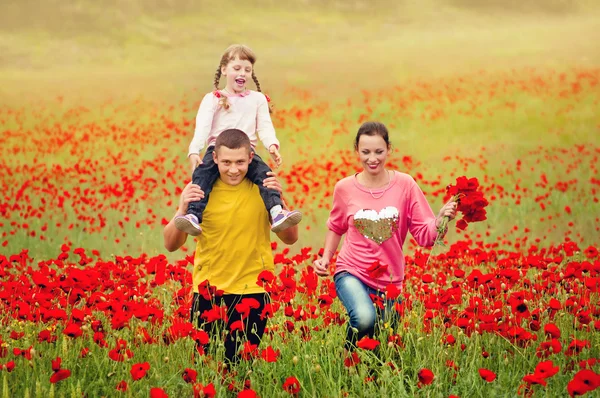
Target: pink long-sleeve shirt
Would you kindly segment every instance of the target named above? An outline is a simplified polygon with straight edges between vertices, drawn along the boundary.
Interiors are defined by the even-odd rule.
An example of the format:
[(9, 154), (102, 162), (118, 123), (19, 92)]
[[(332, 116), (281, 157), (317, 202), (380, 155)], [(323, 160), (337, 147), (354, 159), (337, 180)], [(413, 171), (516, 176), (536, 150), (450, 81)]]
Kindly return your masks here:
[(214, 144), (219, 134), (225, 130), (234, 128), (245, 132), (249, 137), (253, 148), (255, 148), (259, 138), (267, 149), (273, 144), (280, 148), (269, 112), (268, 102), (265, 96), (259, 92), (248, 90), (246, 92), (236, 95), (230, 95), (220, 90), (219, 95), (226, 96), (230, 106), (227, 110), (219, 105), (219, 99), (214, 92), (207, 93), (201, 102), (197, 116), (194, 136), (189, 146), (188, 156), (192, 154), (199, 154), (205, 148)]
[[(327, 224), (329, 229), (339, 235), (347, 234), (337, 259), (335, 273), (346, 271), (355, 276), (372, 288), (384, 290), (387, 285), (392, 284), (401, 289), (404, 278), (405, 262), (402, 247), (409, 230), (420, 246), (432, 246), (437, 236), (436, 219), (422, 191), (412, 177), (407, 174), (395, 171), (388, 187), (370, 191), (358, 183), (355, 175), (340, 180), (335, 187), (333, 197), (333, 204)], [(367, 270), (377, 261), (388, 269), (374, 279)]]

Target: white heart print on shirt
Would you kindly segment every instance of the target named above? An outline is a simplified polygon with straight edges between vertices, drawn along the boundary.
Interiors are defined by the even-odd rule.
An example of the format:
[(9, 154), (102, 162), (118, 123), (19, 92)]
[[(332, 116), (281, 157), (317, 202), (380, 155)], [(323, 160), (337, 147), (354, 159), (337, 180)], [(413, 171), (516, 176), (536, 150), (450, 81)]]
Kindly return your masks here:
[(364, 237), (373, 241), (380, 245), (385, 241), (393, 236), (398, 229), (399, 223), (399, 213), (396, 207), (388, 206), (378, 212), (370, 209), (362, 209), (356, 212), (354, 216), (354, 224), (356, 228)]

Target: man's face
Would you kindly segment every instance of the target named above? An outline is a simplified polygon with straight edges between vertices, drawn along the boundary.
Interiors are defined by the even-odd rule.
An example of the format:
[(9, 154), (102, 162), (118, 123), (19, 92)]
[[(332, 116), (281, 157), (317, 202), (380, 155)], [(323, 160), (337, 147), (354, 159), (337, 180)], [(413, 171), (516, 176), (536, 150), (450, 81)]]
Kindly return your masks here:
[(221, 146), (217, 151), (213, 152), (213, 158), (218, 167), (221, 180), (229, 185), (235, 186), (241, 183), (247, 174), (248, 167), (253, 157), (253, 153), (246, 148), (231, 149), (224, 146)]

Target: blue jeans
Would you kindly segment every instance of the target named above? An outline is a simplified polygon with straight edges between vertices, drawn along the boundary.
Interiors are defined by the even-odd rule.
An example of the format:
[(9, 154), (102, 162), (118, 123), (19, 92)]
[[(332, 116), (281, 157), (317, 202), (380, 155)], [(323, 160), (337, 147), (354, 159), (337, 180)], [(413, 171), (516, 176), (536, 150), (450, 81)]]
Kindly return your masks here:
[[(348, 314), (349, 320), (349, 326), (347, 329), (346, 348), (349, 349), (359, 340), (365, 336), (372, 338), (374, 336), (378, 318), (386, 320), (386, 317), (390, 317), (390, 324), (393, 326), (397, 319), (397, 314), (394, 308), (394, 304), (398, 301), (385, 299), (385, 293), (365, 285), (361, 280), (346, 271), (342, 271), (334, 276), (334, 281), (338, 297), (344, 306)], [(384, 311), (375, 306), (373, 301), (369, 295), (375, 295), (381, 297), (385, 305)]]

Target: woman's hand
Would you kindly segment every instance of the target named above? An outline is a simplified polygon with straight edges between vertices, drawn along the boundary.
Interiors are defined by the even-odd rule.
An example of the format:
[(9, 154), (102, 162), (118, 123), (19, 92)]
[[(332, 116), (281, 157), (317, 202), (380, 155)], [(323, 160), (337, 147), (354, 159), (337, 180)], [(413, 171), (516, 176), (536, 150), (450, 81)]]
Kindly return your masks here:
[(445, 216), (449, 218), (449, 220), (453, 220), (456, 216), (457, 208), (457, 202), (453, 201), (449, 201), (451, 202), (446, 203), (440, 210), (436, 218), (436, 227), (439, 228)]
[(183, 190), (180, 196), (179, 208), (178, 210), (181, 214), (185, 214), (187, 212), (187, 208), (190, 202), (198, 201), (204, 198), (204, 191), (197, 185), (190, 182), (186, 186)]
[(197, 154), (192, 154), (188, 156), (191, 168), (191, 173), (192, 175), (194, 171), (201, 163), (202, 165), (202, 161), (199, 155)]
[(315, 269), (315, 273), (319, 276), (323, 277), (327, 277), (329, 274), (328, 265), (329, 267), (329, 260), (322, 258), (321, 258), (314, 260), (313, 265)]

